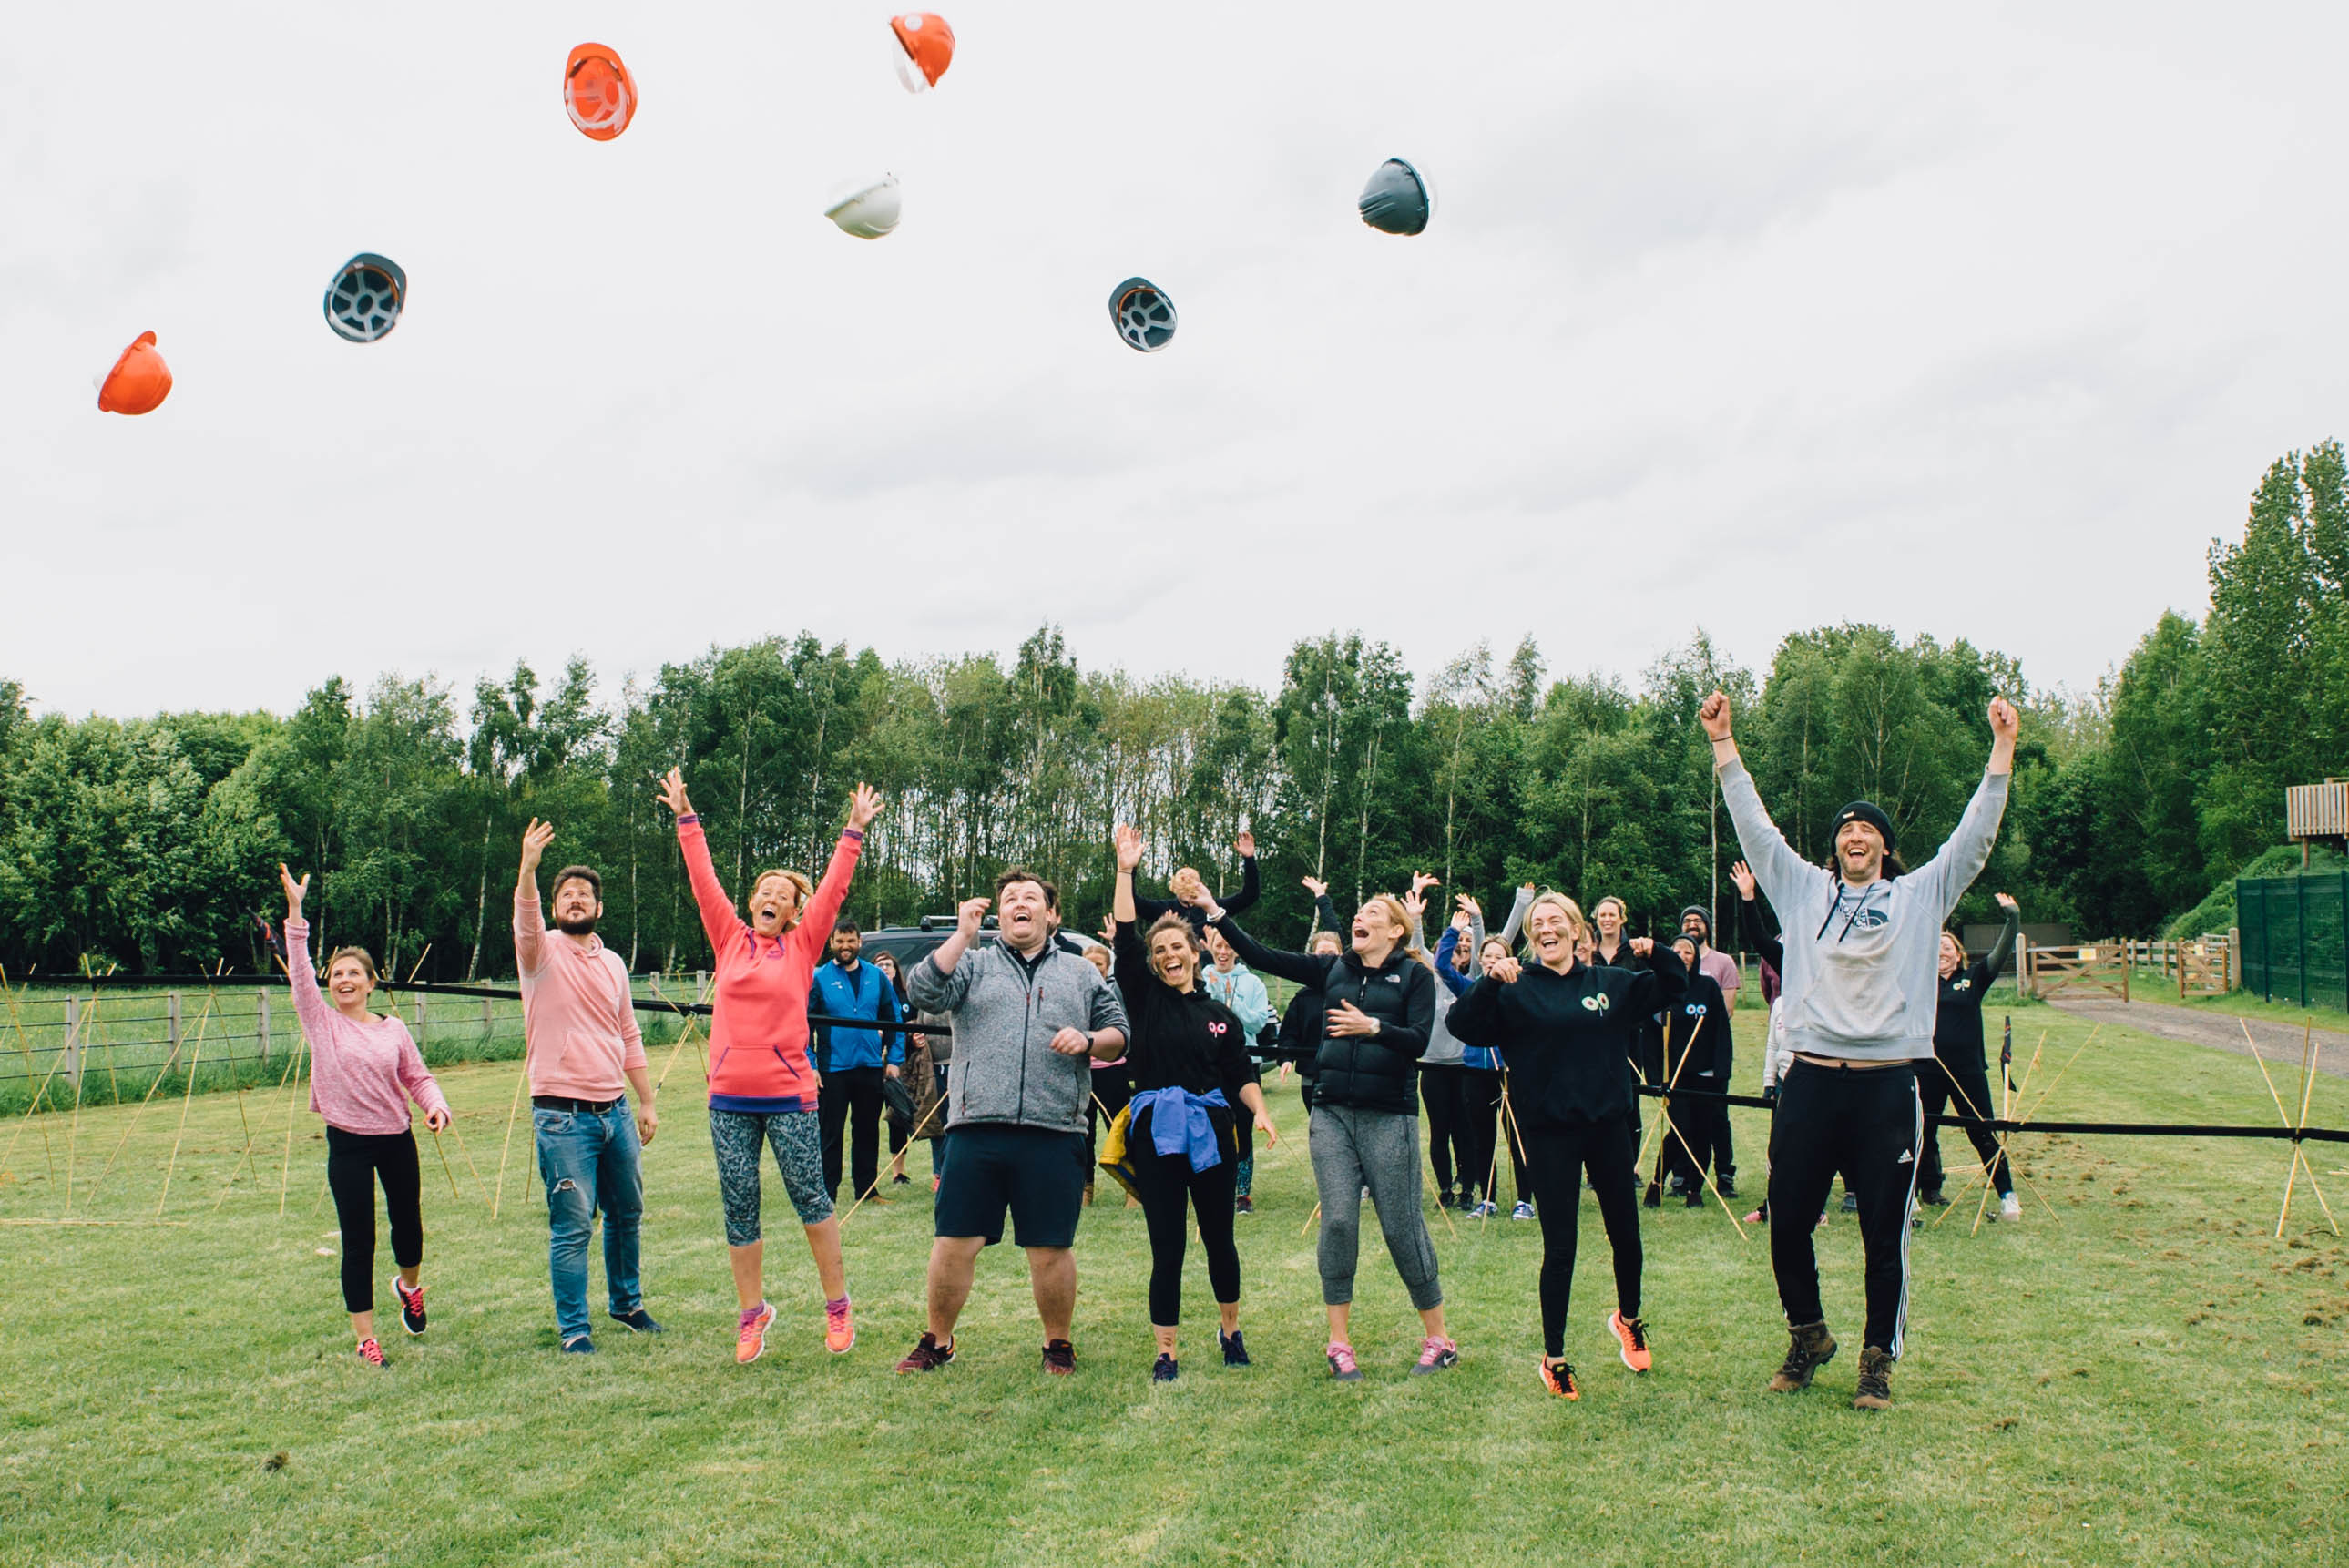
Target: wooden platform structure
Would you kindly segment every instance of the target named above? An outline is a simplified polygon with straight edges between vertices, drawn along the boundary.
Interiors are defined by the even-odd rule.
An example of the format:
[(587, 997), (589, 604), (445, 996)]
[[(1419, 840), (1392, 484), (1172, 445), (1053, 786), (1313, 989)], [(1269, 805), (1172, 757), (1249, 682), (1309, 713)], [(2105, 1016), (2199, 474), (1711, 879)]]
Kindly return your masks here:
[(2324, 841), (2349, 851), (2349, 779), (2331, 779), (2323, 783), (2286, 788), (2287, 838), (2303, 846), (2304, 865), (2308, 843)]

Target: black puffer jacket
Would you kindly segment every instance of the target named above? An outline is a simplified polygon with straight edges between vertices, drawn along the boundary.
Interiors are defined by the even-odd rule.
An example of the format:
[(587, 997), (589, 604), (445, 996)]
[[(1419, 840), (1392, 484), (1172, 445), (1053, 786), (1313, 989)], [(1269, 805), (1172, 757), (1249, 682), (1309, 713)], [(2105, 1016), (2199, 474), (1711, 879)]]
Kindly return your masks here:
[(1216, 924), (1247, 965), (1261, 972), (1279, 975), (1319, 993), (1329, 1011), (1350, 1004), (1380, 1022), (1374, 1036), (1325, 1036), (1315, 1063), (1313, 1104), (1417, 1115), (1417, 1059), (1425, 1051), (1434, 1016), (1434, 979), (1399, 945), (1381, 966), (1371, 968), (1351, 952), (1334, 956), (1282, 952), (1262, 947), (1227, 915)]

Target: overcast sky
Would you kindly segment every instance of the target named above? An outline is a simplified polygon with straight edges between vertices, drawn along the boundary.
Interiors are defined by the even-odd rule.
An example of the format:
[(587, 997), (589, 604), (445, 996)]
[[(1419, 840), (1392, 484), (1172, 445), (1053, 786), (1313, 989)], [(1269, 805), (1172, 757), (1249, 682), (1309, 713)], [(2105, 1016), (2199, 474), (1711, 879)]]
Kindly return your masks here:
[[(1272, 683), (1292, 640), (1335, 626), (1396, 642), (1423, 674), (1476, 640), (1537, 635), (1553, 671), (1637, 671), (1700, 624), (1750, 665), (1791, 630), (1856, 616), (2008, 650), (2037, 684), (2089, 685), (2168, 607), (2202, 613), (2204, 554), (2275, 455), (2343, 432), (2344, 6), (1270, 5), (952, 0), (957, 57), (936, 92), (905, 95), (884, 8), (869, 5), (161, 5), (21, 7), (0, 73), (0, 668), (53, 711), (291, 706), (328, 674), (474, 676), (585, 653), (607, 684), (708, 647), (804, 629), (894, 657), (1012, 648), (1049, 618), (1084, 664)], [(560, 103), (564, 55), (587, 38), (617, 47), (642, 91), (635, 124), (610, 144), (582, 138)], [(409, 314), (378, 345), (340, 342), (319, 310), (330, 274), (363, 249), (407, 268)], [(178, 387), (150, 417), (99, 415), (90, 382), (140, 330), (156, 330)], [(1425, 235), (1394, 239), (1361, 224), (1354, 197), (1389, 155), (1424, 169), (1442, 200)], [(836, 181), (890, 170), (904, 181), (903, 227), (877, 242), (847, 238), (821, 215)], [(1173, 346), (1143, 356), (1113, 335), (1107, 295), (1133, 273), (1163, 284), (1182, 314)]]

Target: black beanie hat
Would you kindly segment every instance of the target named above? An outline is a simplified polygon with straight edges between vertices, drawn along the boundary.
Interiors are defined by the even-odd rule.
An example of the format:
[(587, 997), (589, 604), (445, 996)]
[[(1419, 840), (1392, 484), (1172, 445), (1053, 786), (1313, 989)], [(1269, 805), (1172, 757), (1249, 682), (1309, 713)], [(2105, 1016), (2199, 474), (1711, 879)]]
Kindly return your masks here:
[(1694, 914), (1700, 916), (1704, 922), (1705, 941), (1708, 944), (1711, 939), (1712, 923), (1710, 912), (1702, 905), (1691, 904), (1681, 912), (1679, 931), (1684, 932), (1688, 915)]
[(1831, 839), (1839, 832), (1842, 826), (1855, 820), (1864, 822), (1875, 828), (1882, 838), (1886, 853), (1890, 854), (1896, 847), (1895, 834), (1890, 820), (1881, 809), (1872, 802), (1862, 799), (1849, 803), (1837, 814), (1831, 826)]

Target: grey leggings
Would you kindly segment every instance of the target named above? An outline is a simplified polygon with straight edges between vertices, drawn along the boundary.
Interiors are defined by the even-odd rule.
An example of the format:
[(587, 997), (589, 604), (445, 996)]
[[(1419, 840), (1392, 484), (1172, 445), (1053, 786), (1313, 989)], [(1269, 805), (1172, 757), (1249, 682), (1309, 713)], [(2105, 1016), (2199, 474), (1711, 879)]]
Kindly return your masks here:
[(834, 1204), (822, 1180), (821, 1137), (816, 1111), (743, 1112), (711, 1108), (708, 1115), (715, 1153), (728, 1242), (730, 1246), (746, 1246), (761, 1241), (761, 1142), (771, 1144), (789, 1196), (802, 1224), (814, 1225), (832, 1216)]
[(1415, 1308), (1423, 1311), (1442, 1304), (1437, 1261), (1421, 1211), (1422, 1190), (1417, 1115), (1316, 1104), (1309, 1114), (1309, 1148), (1322, 1213), (1318, 1253), (1325, 1305), (1339, 1306), (1351, 1302), (1360, 1245), (1360, 1206), (1365, 1184), (1378, 1212), (1386, 1244)]

